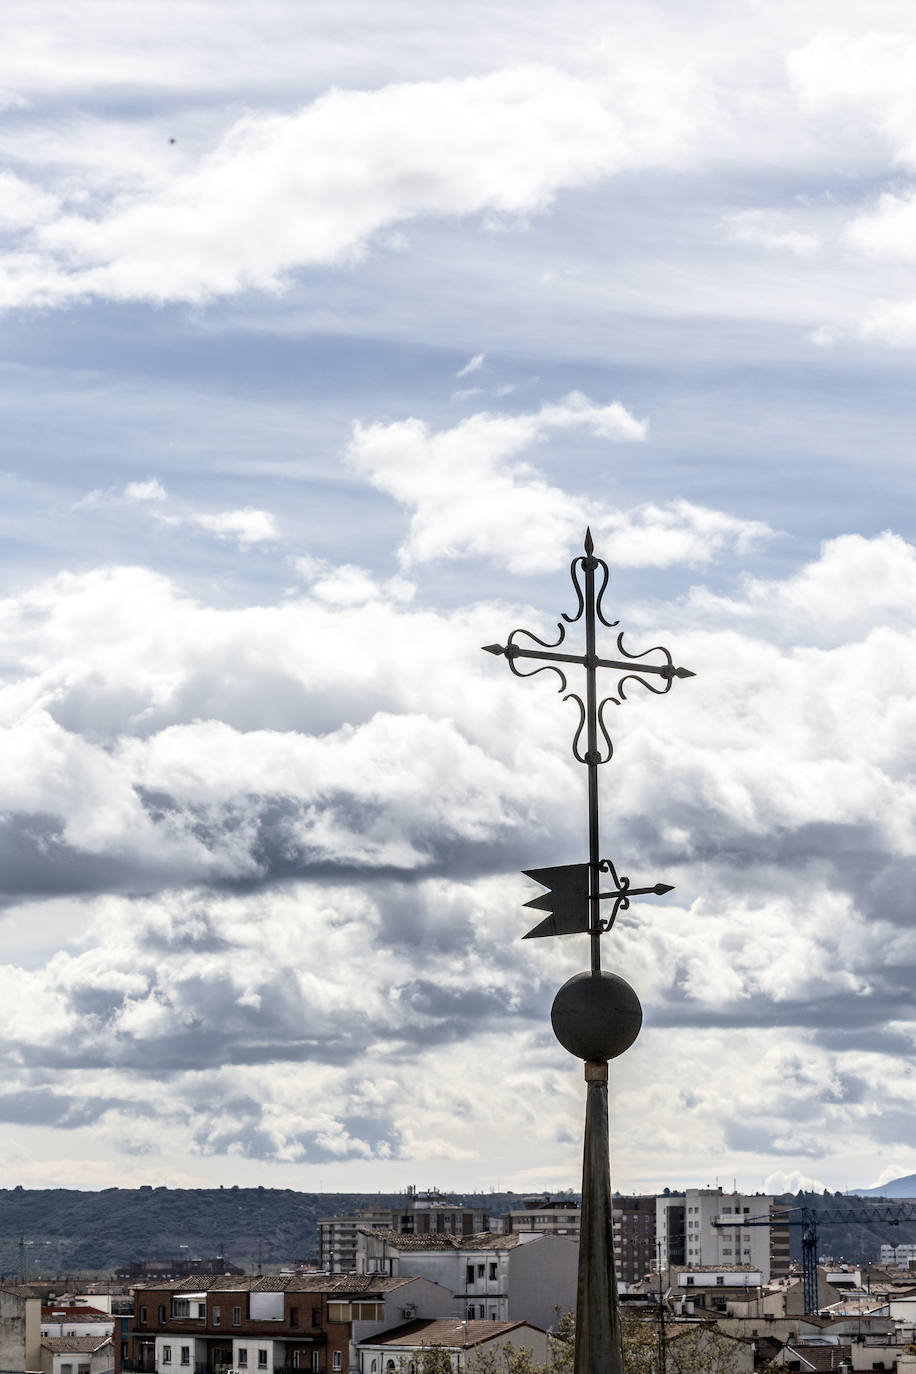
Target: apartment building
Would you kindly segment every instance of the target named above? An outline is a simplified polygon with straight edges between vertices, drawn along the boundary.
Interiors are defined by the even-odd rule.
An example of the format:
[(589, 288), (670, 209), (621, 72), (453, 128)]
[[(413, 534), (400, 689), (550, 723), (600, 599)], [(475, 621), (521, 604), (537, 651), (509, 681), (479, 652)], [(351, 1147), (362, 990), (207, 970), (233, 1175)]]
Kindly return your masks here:
[(510, 1233), (525, 1233), (561, 1235), (578, 1240), (580, 1232), (580, 1205), (578, 1201), (550, 1199), (546, 1196), (517, 1209), (513, 1209), (505, 1216), (505, 1230)]
[(614, 1256), (617, 1276), (620, 1283), (631, 1284), (640, 1281), (654, 1269), (656, 1262), (656, 1197), (652, 1195), (639, 1195), (633, 1196), (615, 1195), (612, 1199)]
[(769, 1281), (773, 1266), (771, 1256), (772, 1240), (771, 1231), (775, 1229), (780, 1250), (784, 1240), (785, 1227), (770, 1227), (769, 1222), (773, 1201), (772, 1197), (761, 1194), (726, 1193), (720, 1188), (686, 1189), (683, 1195), (661, 1195), (656, 1200), (656, 1233), (663, 1264), (682, 1264), (699, 1267), (724, 1267), (737, 1266), (761, 1271), (764, 1283)]
[(364, 1209), (351, 1214), (320, 1218), (317, 1223), (320, 1268), (334, 1274), (356, 1272), (357, 1234), (362, 1229), (413, 1235), (468, 1235), (491, 1228), (488, 1207), (469, 1207), (450, 1201), (437, 1192), (418, 1193), (411, 1187), (407, 1192), (403, 1205), (388, 1209)]
[(293, 1371), (315, 1374), (334, 1374), (349, 1367), (350, 1324), (355, 1314), (368, 1320), (382, 1316), (384, 1296), (379, 1287), (334, 1279), (326, 1275), (254, 1277), (198, 1276), (137, 1286), (134, 1291), (134, 1315), (128, 1320), (120, 1368), (142, 1374), (289, 1374)]
[(564, 1236), (481, 1233), (466, 1237), (439, 1235), (413, 1236), (362, 1231), (358, 1259), (361, 1272), (394, 1275), (410, 1273), (421, 1275), (452, 1293), (452, 1315), (459, 1320), (495, 1321), (522, 1320), (546, 1329), (556, 1324), (558, 1307), (561, 1313), (575, 1308), (578, 1255), (578, 1243)]

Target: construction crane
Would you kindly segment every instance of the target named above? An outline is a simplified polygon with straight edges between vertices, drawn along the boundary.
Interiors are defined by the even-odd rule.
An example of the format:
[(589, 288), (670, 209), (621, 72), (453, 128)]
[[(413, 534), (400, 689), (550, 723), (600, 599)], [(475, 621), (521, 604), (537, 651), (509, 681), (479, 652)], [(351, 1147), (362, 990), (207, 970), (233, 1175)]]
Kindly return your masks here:
[(903, 1202), (882, 1207), (843, 1207), (820, 1211), (804, 1204), (785, 1208), (774, 1208), (771, 1213), (765, 1216), (718, 1219), (711, 1223), (716, 1228), (741, 1228), (751, 1226), (798, 1226), (802, 1228), (802, 1267), (804, 1311), (805, 1315), (818, 1315), (817, 1274), (817, 1227), (832, 1224), (879, 1224), (897, 1226), (903, 1221), (916, 1222), (916, 1203)]

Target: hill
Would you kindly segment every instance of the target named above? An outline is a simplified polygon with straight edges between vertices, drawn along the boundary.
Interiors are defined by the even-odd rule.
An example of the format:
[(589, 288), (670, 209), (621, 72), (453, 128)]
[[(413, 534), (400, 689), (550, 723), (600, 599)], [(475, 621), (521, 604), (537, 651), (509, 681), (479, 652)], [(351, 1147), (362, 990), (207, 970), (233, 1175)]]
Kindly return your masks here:
[[(137, 1189), (110, 1188), (97, 1192), (61, 1189), (38, 1190), (19, 1188), (0, 1190), (0, 1276), (21, 1276), (24, 1264), (26, 1277), (46, 1277), (92, 1271), (104, 1272), (138, 1259), (222, 1255), (248, 1269), (260, 1260), (268, 1267), (317, 1254), (317, 1218), (376, 1205), (384, 1207), (403, 1205), (403, 1194), (310, 1193), (266, 1188), (175, 1189), (144, 1187)], [(494, 1215), (520, 1204), (520, 1195), (494, 1194), (480, 1196), (449, 1194), (454, 1200), (486, 1207)]]
[(905, 1198), (916, 1199), (916, 1174), (911, 1174), (887, 1182), (875, 1188), (857, 1190), (857, 1196), (872, 1197)]
[[(881, 1244), (916, 1243), (916, 1207), (912, 1207), (913, 1219), (890, 1222), (884, 1219), (888, 1208), (886, 1195), (840, 1194), (822, 1194), (811, 1192), (800, 1192), (794, 1195), (784, 1195), (777, 1200), (796, 1206), (806, 1206), (814, 1210), (817, 1216), (819, 1254), (851, 1262), (872, 1261), (879, 1258)], [(793, 1259), (801, 1259), (801, 1226), (792, 1226), (790, 1233), (790, 1252)], [(847, 1214), (853, 1210), (861, 1220), (836, 1222), (830, 1219), (832, 1215)]]

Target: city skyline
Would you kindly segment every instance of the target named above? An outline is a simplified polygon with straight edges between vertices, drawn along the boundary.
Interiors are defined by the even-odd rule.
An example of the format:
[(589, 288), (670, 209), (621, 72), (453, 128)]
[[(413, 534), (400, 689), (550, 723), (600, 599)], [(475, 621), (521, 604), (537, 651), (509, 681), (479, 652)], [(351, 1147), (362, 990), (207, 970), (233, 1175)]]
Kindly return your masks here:
[(588, 963), (582, 936), (523, 942), (537, 890), (521, 871), (586, 860), (584, 771), (568, 754), (575, 713), (542, 676), (521, 684), (481, 649), (520, 624), (548, 638), (575, 600), (566, 573), (588, 525), (612, 572), (605, 605), (634, 650), (661, 643), (698, 675), (658, 701), (636, 686), (609, 721), (616, 755), (600, 776), (603, 850), (635, 884), (670, 882), (675, 890), (620, 914), (601, 959), (638, 991), (645, 1026), (611, 1075), (612, 1187), (633, 1194), (724, 1178), (746, 1191), (867, 1188), (916, 1172), (914, 857), (916, 853), (916, 553), (912, 492), (916, 30), (910, 7), (805, 1), (767, 6), (531, 3), (315, 6), (229, 3), (58, 6), (41, 0), (15, 13), (0, 64), (0, 334), (5, 442), (0, 472), (0, 857), (4, 945), (0, 974), (0, 1187), (231, 1184), (392, 1192), (404, 1183), (524, 1192), (579, 1186), (582, 1067), (554, 1041), (548, 1013), (556, 987)]

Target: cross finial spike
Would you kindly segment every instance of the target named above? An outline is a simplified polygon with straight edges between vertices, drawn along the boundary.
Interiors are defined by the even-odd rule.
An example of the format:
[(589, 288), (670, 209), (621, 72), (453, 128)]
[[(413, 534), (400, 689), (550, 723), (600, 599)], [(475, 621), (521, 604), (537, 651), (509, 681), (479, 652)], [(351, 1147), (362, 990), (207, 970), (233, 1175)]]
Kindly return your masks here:
[(584, 548), (586, 555), (590, 557), (593, 554), (594, 546), (589, 526), (588, 528), (587, 526), (584, 543)]

